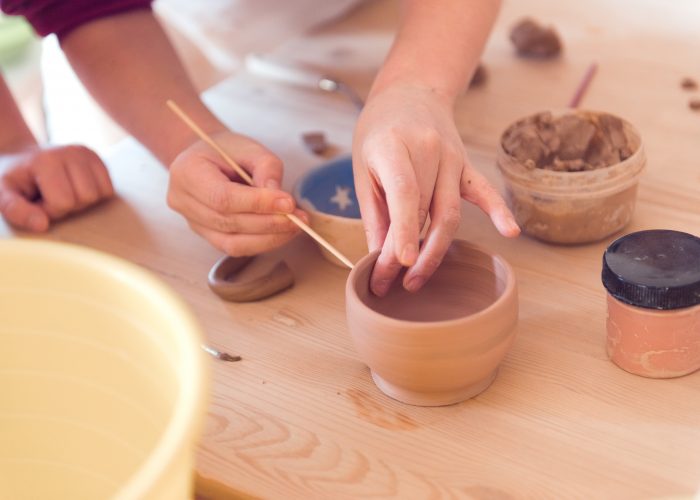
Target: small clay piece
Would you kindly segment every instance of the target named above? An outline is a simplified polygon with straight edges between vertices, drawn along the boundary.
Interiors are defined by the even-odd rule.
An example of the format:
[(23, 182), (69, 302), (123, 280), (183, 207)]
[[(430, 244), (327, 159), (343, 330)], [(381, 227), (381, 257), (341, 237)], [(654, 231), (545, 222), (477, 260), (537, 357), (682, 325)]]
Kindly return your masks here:
[(560, 53), (562, 46), (559, 36), (552, 27), (545, 27), (530, 18), (524, 18), (517, 23), (512, 29), (510, 33), (510, 39), (516, 48), (518, 55), (523, 57), (548, 58), (556, 56)]
[(505, 132), (502, 141), (504, 150), (530, 168), (539, 168), (548, 170), (573, 172), (603, 168), (619, 163), (634, 153), (633, 140), (628, 136), (621, 119), (608, 114), (580, 113), (568, 114), (555, 118), (549, 112), (534, 115), (516, 123)]
[(473, 75), (469, 84), (469, 88), (472, 88), (480, 86), (485, 83), (488, 77), (488, 72), (483, 64), (479, 64), (476, 69)]
[(313, 131), (315, 132), (307, 132), (302, 135), (302, 139), (307, 149), (317, 155), (322, 155), (328, 151), (329, 145), (323, 132)]
[(294, 285), (294, 277), (286, 262), (282, 260), (273, 263), (271, 268), (261, 271), (247, 273), (246, 268), (253, 267), (254, 260), (263, 258), (262, 256), (254, 257), (232, 257), (226, 256), (219, 260), (211, 269), (208, 278), (208, 283), (211, 290), (225, 300), (236, 302), (246, 302), (260, 300), (272, 296)]
[(691, 99), (688, 104), (688, 107), (693, 111), (700, 111), (700, 99)]
[(206, 345), (202, 345), (203, 350), (209, 354), (213, 357), (220, 360), (228, 362), (234, 362), (241, 361), (243, 357), (236, 355), (231, 355), (229, 352), (221, 351), (213, 347)]
[(690, 91), (694, 91), (698, 89), (698, 83), (693, 79), (689, 77), (686, 77), (682, 79), (681, 84), (681, 88), (684, 90)]

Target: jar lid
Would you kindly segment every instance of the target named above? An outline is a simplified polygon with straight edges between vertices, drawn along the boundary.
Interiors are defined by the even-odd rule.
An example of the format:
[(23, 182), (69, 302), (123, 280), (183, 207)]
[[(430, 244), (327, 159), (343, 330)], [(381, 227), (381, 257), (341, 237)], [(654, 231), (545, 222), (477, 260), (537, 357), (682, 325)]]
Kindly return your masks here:
[(648, 230), (628, 234), (614, 241), (606, 250), (603, 257), (602, 282), (607, 291), (618, 300), (631, 305), (645, 308), (667, 310), (688, 307), (700, 304), (700, 238), (687, 233), (669, 230)]

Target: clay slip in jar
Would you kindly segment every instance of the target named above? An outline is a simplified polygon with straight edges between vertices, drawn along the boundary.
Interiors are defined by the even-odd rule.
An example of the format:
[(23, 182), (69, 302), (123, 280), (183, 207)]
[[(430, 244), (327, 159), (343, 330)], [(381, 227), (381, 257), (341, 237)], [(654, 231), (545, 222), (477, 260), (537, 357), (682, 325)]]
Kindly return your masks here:
[[(577, 244), (598, 241), (622, 229), (630, 220), (634, 211), (638, 181), (647, 163), (640, 135), (630, 123), (611, 114), (578, 110), (566, 110), (557, 112), (543, 112), (516, 121), (502, 134), (497, 155), (497, 164), (505, 180), (507, 201), (518, 223), (524, 232), (540, 240), (562, 244)], [(604, 153), (615, 153), (619, 147), (623, 161), (606, 159)], [(556, 132), (543, 138), (545, 132)], [(589, 123), (588, 129), (579, 125)]]
[(612, 243), (604, 253), (603, 262), (602, 281), (608, 292), (607, 352), (613, 362), (628, 372), (652, 378), (670, 378), (684, 375), (700, 369), (700, 238), (681, 232), (666, 230), (651, 230), (633, 233), (622, 237)]
[(376, 297), (369, 289), (369, 278), (379, 253), (375, 251), (361, 259), (350, 274), (346, 286), (346, 312), (349, 329), (360, 357), (369, 367), (376, 385), (387, 395), (404, 403), (422, 406), (436, 406), (452, 404), (468, 399), (484, 391), (495, 378), (498, 367), (514, 339), (518, 314), (518, 304), (516, 282), (512, 268), (503, 258), (489, 253), (463, 241), (456, 240), (452, 244), (436, 273), (420, 291), (412, 294), (404, 290), (399, 278), (386, 297)]

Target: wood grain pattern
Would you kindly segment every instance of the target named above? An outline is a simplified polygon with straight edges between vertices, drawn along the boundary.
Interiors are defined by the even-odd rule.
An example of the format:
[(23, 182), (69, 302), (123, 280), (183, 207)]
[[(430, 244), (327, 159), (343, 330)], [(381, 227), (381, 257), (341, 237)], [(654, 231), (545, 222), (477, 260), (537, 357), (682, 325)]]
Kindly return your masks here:
[[(523, 236), (514, 241), (502, 239), (478, 210), (464, 204), (460, 236), (500, 252), (514, 267), (519, 281), (521, 310), (518, 337), (491, 389), (469, 402), (444, 408), (419, 408), (402, 405), (379, 393), (352, 347), (345, 324), (343, 291), (347, 272), (323, 260), (313, 242), (302, 236), (282, 251), (297, 279), (293, 289), (257, 304), (226, 304), (208, 290), (205, 276), (220, 255), (188, 230), (185, 222), (165, 207), (166, 172), (134, 141), (125, 141), (108, 159), (120, 198), (56, 226), (46, 237), (84, 244), (130, 259), (159, 275), (189, 302), (205, 329), (210, 344), (244, 357), (240, 363), (214, 363), (214, 389), (205, 433), (199, 449), (198, 468), (202, 498), (232, 498), (239, 492), (255, 497), (324, 498), (639, 498), (690, 495), (700, 486), (700, 373), (673, 380), (650, 380), (628, 374), (609, 362), (604, 351), (605, 294), (599, 280), (602, 252), (611, 240), (575, 247), (547, 245)], [(641, 129), (649, 165), (640, 186), (637, 210), (627, 231), (661, 227), (700, 233), (700, 117), (687, 109), (688, 94), (678, 87), (683, 76), (699, 78), (700, 4), (694, 0), (557, 2), (553, 0), (507, 1), (483, 59), (491, 77), (486, 84), (467, 93), (457, 106), (457, 120), (475, 166), (500, 187), (494, 149), (501, 131), (517, 116), (566, 103), (592, 59), (600, 68), (581, 106), (619, 113)], [(286, 164), (285, 184), (289, 189), (301, 172), (321, 161), (305, 149), (300, 135), (309, 130), (324, 130), (329, 141), (348, 151), (356, 111), (343, 97), (285, 87), (242, 73), (206, 93), (207, 102), (229, 125), (260, 140), (282, 157)], [(276, 56), (312, 63), (348, 81), (364, 94), (389, 44), (396, 13), (393, 1), (372, 2), (342, 22), (279, 47)], [(555, 25), (564, 35), (564, 57), (550, 63), (517, 60), (506, 38), (510, 25), (525, 12)], [(3, 237), (13, 233), (0, 225)]]

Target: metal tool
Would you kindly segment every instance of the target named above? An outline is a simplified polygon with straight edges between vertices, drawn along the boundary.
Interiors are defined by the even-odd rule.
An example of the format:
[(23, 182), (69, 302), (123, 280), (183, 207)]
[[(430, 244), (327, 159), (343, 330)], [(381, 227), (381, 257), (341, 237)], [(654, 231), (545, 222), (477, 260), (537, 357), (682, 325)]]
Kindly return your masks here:
[(323, 74), (310, 70), (297, 67), (274, 61), (253, 53), (246, 56), (245, 61), (246, 68), (253, 74), (284, 83), (312, 89), (319, 89), (328, 92), (338, 93), (349, 99), (359, 111), (364, 107), (364, 101), (355, 90), (343, 82)]

